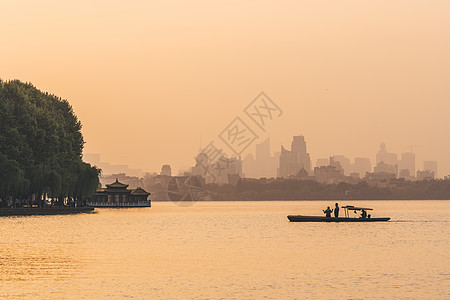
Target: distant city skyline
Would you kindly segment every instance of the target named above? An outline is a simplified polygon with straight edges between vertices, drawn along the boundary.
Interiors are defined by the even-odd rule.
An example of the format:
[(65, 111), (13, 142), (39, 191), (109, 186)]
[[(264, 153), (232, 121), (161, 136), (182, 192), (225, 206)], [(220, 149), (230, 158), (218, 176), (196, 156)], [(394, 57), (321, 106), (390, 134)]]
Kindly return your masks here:
[[(327, 158), (317, 158), (315, 164), (312, 158), (314, 154), (307, 153), (310, 168), (305, 168), (308, 173), (312, 174), (312, 168), (317, 167), (330, 165), (330, 158), (339, 163), (343, 169), (347, 177), (356, 172), (362, 178), (366, 172), (371, 172), (378, 169), (390, 172), (394, 172), (399, 177), (408, 179), (416, 177), (416, 171), (432, 171), (436, 178), (443, 178), (447, 175), (439, 175), (438, 170), (438, 160), (431, 160), (417, 161), (415, 153), (411, 152), (405, 152), (400, 155), (389, 151), (385, 143), (381, 142), (378, 149), (373, 158), (360, 156), (354, 158), (348, 157), (344, 154), (337, 155), (332, 154)], [(252, 178), (271, 177), (280, 177), (280, 151), (272, 151), (271, 140), (269, 137), (258, 143), (257, 143), (247, 151), (245, 158), (241, 157), (242, 161), (242, 174), (246, 177)], [(160, 165), (160, 170), (145, 170), (132, 168), (125, 164), (121, 165), (117, 165), (102, 161), (99, 153), (87, 153), (83, 155), (87, 161), (102, 168), (104, 174), (123, 173), (133, 176), (143, 177), (145, 173), (154, 174), (160, 174), (172, 175), (177, 174), (182, 175), (186, 172), (191, 172), (195, 164), (190, 167), (186, 165), (178, 166), (168, 163)], [(307, 145), (305, 139), (301, 140), (299, 136), (294, 136), (294, 141), (291, 142), (291, 147), (298, 148), (306, 153), (306, 149)], [(298, 172), (302, 167), (306, 164), (301, 162), (295, 171)], [(416, 165), (423, 166), (416, 169)], [(296, 172), (291, 171), (292, 175)], [(281, 144), (282, 149), (285, 147)], [(169, 172), (170, 169), (174, 170)]]

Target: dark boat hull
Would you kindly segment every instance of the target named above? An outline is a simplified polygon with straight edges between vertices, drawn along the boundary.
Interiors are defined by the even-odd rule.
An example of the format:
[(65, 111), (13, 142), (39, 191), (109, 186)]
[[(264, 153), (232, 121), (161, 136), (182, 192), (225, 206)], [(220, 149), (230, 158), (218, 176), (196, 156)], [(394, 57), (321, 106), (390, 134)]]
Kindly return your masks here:
[(333, 218), (335, 217), (330, 218), (314, 216), (291, 215), (290, 215), (286, 217), (292, 222), (378, 222), (389, 221), (390, 219), (389, 217), (377, 218), (347, 218), (343, 217)]

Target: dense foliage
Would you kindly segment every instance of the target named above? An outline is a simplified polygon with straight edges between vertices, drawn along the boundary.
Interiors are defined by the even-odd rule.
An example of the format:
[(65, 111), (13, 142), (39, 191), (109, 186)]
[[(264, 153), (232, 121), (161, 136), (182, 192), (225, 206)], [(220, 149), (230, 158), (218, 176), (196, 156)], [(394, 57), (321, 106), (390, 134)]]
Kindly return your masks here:
[[(68, 101), (38, 90), (33, 85), (15, 80), (6, 82), (0, 80), (0, 199), (6, 199), (10, 196), (20, 199), (31, 200), (33, 193), (39, 201), (44, 195), (59, 199), (60, 204), (65, 197), (79, 201), (93, 193), (99, 184), (99, 169), (81, 161), (84, 142), (81, 130), (81, 125)], [(6, 205), (6, 201), (2, 201), (2, 205)]]
[(214, 200), (343, 200), (347, 199), (364, 200), (450, 200), (450, 180), (417, 181), (413, 182), (407, 182), (399, 186), (392, 186), (383, 188), (370, 186), (364, 181), (354, 184), (342, 182), (338, 184), (322, 184), (318, 182), (310, 180), (299, 180), (279, 179), (272, 181), (266, 181), (265, 179), (255, 180), (239, 180), (237, 186), (210, 184), (204, 187), (211, 193)]

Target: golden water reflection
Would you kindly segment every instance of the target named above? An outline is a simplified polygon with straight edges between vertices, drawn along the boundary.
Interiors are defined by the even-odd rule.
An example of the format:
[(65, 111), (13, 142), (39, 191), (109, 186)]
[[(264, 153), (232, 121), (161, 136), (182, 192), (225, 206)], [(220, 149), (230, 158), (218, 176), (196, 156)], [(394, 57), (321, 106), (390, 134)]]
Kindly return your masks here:
[(289, 223), (286, 214), (319, 214), (324, 207), (333, 202), (286, 202), (206, 202), (181, 208), (169, 203), (156, 202), (152, 208), (134, 209), (101, 209), (95, 214), (78, 215), (1, 218), (2, 237), (0, 243), (0, 298), (14, 299), (31, 298), (41, 299), (58, 298), (92, 299), (133, 297), (137, 298), (194, 299), (222, 298), (239, 299), (245, 298), (294, 299), (422, 299), (448, 299), (450, 295), (450, 229), (449, 224), (450, 202), (446, 201), (359, 201), (351, 204), (366, 205), (376, 208), (374, 216), (392, 216), (392, 222), (371, 224), (351, 224)]

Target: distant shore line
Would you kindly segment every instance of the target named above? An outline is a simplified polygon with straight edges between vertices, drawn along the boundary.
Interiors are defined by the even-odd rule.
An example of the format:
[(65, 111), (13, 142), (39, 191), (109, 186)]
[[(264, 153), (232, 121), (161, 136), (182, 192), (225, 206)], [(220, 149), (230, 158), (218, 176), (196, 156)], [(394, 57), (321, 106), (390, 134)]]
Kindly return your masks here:
[(22, 216), (43, 215), (60, 215), (73, 214), (86, 213), (95, 212), (93, 207), (82, 206), (84, 207), (30, 207), (8, 208), (0, 208), (0, 216)]

